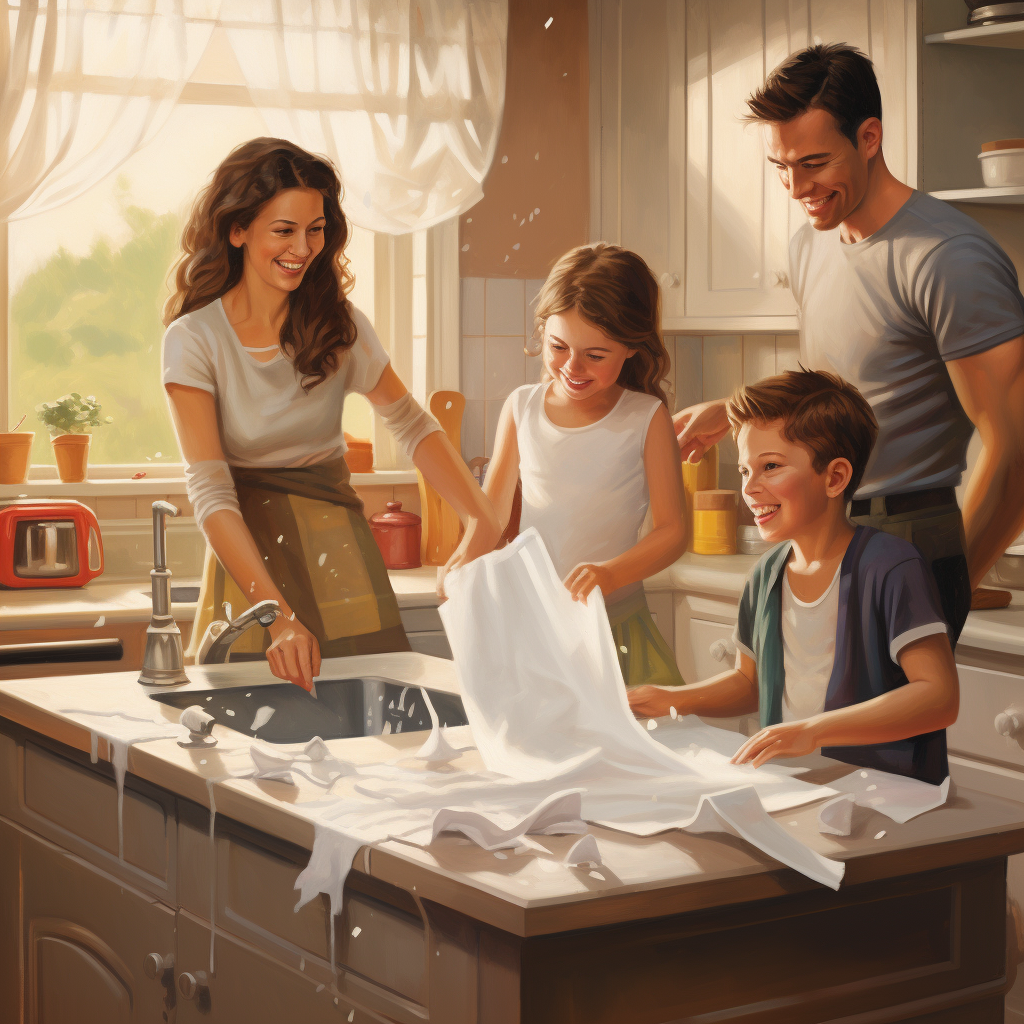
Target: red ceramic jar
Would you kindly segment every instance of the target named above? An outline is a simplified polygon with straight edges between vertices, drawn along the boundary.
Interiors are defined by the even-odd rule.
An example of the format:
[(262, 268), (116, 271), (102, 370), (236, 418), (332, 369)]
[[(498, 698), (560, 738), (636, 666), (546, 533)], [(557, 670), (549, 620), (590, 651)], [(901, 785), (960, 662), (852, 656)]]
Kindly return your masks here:
[(386, 503), (387, 512), (374, 514), (369, 520), (370, 529), (381, 552), (386, 568), (391, 569), (407, 569), (420, 567), (421, 519), (417, 514), (402, 511), (401, 502), (394, 501)]

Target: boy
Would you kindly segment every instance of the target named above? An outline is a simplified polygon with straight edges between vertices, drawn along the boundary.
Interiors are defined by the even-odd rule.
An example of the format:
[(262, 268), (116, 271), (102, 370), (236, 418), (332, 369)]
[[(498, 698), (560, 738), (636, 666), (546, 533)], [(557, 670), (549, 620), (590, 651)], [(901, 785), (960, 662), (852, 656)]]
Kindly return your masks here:
[(957, 719), (959, 696), (956, 669), (934, 580), (921, 553), (911, 542), (849, 521), (845, 510), (861, 479), (878, 430), (873, 413), (858, 390), (830, 373), (793, 370), (739, 390), (727, 404), (728, 415), (739, 449), (743, 494), (765, 539), (778, 542), (749, 574), (740, 603), (735, 670), (684, 688), (637, 687), (628, 694), (632, 711), (643, 718), (664, 715), (674, 706), (679, 714), (734, 716), (760, 710), (761, 731), (748, 739), (732, 760), (759, 766), (774, 757), (798, 757), (821, 747), (825, 756), (938, 784), (948, 775), (945, 728)]

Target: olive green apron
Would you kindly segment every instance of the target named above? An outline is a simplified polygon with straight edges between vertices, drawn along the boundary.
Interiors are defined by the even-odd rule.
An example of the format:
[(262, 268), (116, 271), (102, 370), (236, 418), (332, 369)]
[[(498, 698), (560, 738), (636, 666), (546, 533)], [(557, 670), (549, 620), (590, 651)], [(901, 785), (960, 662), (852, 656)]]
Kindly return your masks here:
[(606, 607), (623, 677), (627, 686), (646, 684), (662, 686), (677, 686), (685, 685), (674, 656), (654, 622), (647, 605), (644, 593), (642, 589)]
[[(349, 483), (350, 473), (343, 457), (310, 466), (281, 469), (231, 468), (242, 516), (271, 577), (298, 620), (317, 638), (322, 658), (411, 650), (384, 563), (364, 516), (362, 503)], [(225, 603), (235, 617), (251, 604), (250, 596), (242, 592), (208, 546), (196, 619), (188, 652), (193, 658), (209, 622), (227, 617)], [(232, 654), (261, 655), (271, 643), (269, 632), (256, 626), (232, 644)]]

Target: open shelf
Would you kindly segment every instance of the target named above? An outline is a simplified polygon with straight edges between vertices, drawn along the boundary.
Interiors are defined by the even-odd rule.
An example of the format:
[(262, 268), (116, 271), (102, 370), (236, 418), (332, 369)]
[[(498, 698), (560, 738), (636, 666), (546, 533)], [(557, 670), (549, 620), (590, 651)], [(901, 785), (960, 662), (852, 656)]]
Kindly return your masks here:
[(1024, 205), (1024, 186), (1005, 186), (1001, 187), (983, 187), (979, 188), (936, 191), (929, 193), (934, 197), (948, 202), (969, 203)]
[(1024, 49), (1024, 21), (1016, 21), (983, 26), (977, 26), (926, 35), (925, 42), (931, 44), (949, 44), (983, 46), (1011, 49)]

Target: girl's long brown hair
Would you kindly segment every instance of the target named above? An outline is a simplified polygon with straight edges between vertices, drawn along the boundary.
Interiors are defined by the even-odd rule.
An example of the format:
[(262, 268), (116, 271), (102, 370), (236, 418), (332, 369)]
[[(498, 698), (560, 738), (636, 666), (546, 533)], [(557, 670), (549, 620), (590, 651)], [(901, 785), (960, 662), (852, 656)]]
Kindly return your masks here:
[(572, 310), (612, 339), (625, 345), (635, 353), (624, 362), (616, 383), (627, 389), (652, 395), (668, 406), (668, 400), (662, 383), (671, 365), (660, 330), (660, 294), (658, 284), (644, 260), (631, 251), (604, 242), (575, 248), (560, 258), (549, 274), (539, 294), (535, 311), (535, 331), (542, 334), (548, 317)]
[(354, 282), (344, 250), (351, 231), (340, 204), (341, 186), (336, 170), (327, 158), (314, 156), (286, 140), (258, 137), (235, 148), (216, 170), (210, 182), (197, 197), (182, 236), (182, 254), (173, 271), (175, 288), (164, 307), (164, 325), (221, 297), (241, 280), (244, 264), (243, 248), (231, 245), (229, 237), (233, 225), (247, 229), (262, 207), (284, 188), (310, 188), (322, 193), (325, 220), (323, 249), (309, 265), (300, 285), (289, 295), (289, 309), (280, 333), (280, 347), (303, 377), (303, 387), (309, 391), (337, 369), (340, 355), (354, 344), (357, 331), (346, 295)]

